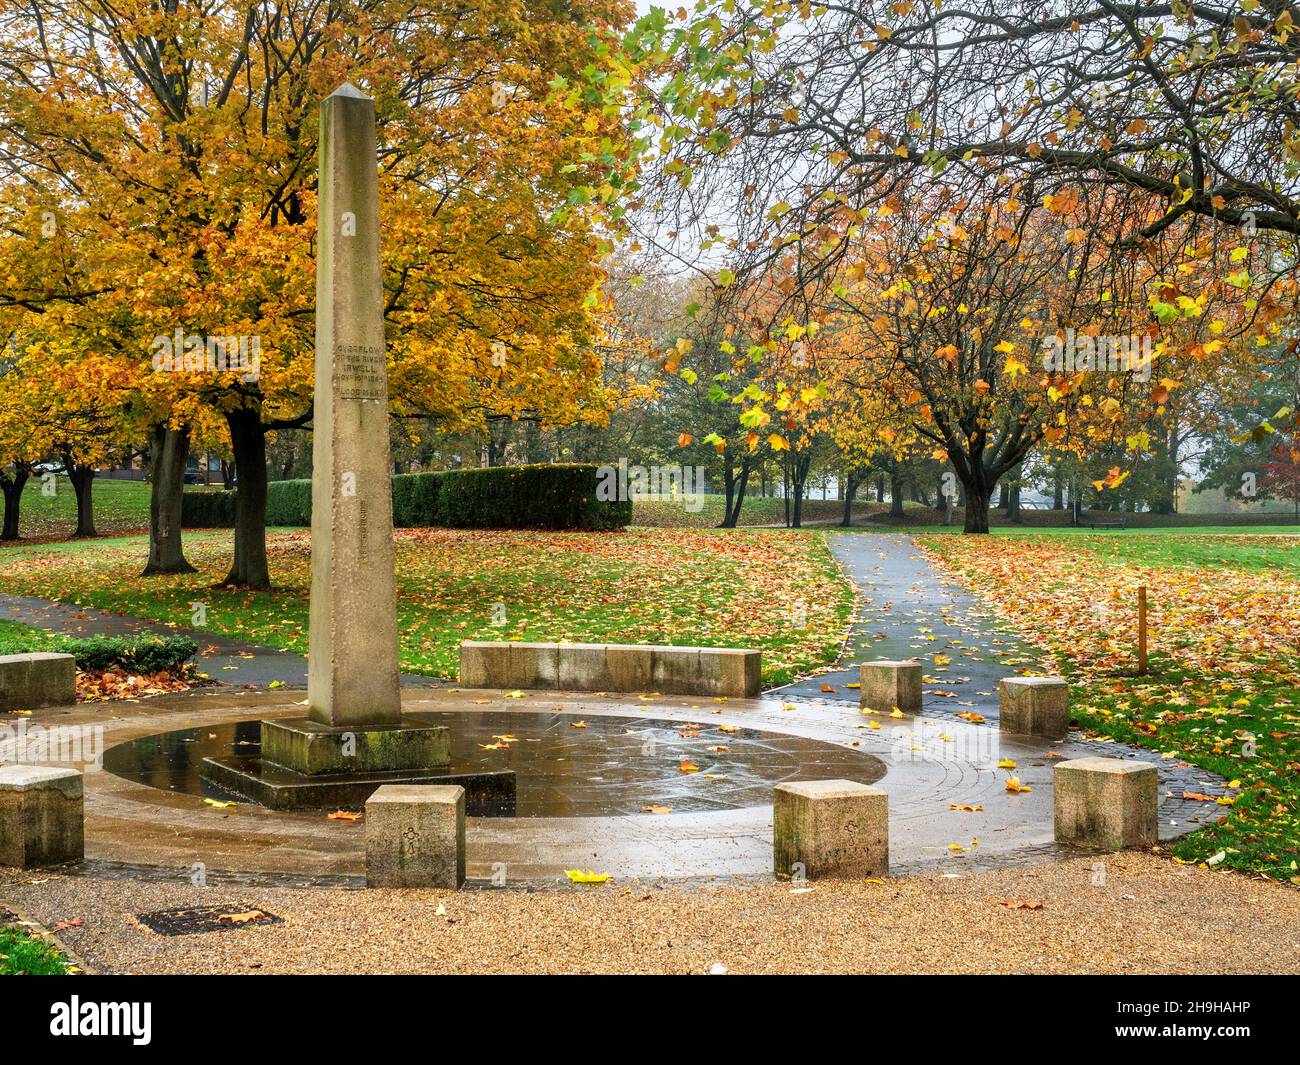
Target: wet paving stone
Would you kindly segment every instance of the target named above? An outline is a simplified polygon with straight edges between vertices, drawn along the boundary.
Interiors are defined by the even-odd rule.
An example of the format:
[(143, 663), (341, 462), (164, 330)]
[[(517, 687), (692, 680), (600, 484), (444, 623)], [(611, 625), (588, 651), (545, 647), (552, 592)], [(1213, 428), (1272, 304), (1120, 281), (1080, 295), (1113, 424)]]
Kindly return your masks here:
[[(451, 725), (452, 773), (514, 770), (518, 783), (516, 817), (609, 817), (644, 813), (651, 806), (682, 813), (734, 810), (770, 803), (772, 786), (787, 780), (846, 778), (872, 784), (886, 772), (880, 759), (837, 743), (752, 729), (723, 731), (704, 709), (698, 722), (688, 723), (643, 717), (601, 716), (580, 721), (571, 713), (520, 714), (500, 712), (430, 714)], [(133, 740), (108, 749), (103, 762), (108, 771), (131, 781), (187, 794), (223, 798), (223, 793), (200, 775), (204, 758), (255, 757), (260, 753), (260, 721), (254, 720), (179, 730)]]

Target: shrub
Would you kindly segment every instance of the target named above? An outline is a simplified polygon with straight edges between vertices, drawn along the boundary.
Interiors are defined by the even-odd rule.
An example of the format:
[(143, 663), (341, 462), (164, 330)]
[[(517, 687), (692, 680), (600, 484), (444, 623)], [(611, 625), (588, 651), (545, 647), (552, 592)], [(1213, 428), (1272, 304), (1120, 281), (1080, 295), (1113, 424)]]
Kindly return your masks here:
[[(597, 500), (598, 467), (591, 464), (541, 464), (399, 475), (392, 477), (393, 518), (395, 527), (422, 527), (443, 526), (465, 528), (615, 530), (631, 523), (633, 502)], [(310, 479), (269, 482), (266, 521), (267, 526), (311, 526), (311, 483)], [(185, 493), (183, 510), (184, 524), (191, 528), (234, 527), (234, 493), (198, 491)]]
[(119, 668), (138, 673), (148, 674), (177, 668), (197, 652), (198, 644), (188, 636), (151, 634), (142, 636), (110, 637), (66, 638), (59, 649), (74, 655), (78, 667), (83, 670), (95, 670)]
[(267, 503), (266, 522), (267, 526), (306, 527), (311, 526), (311, 491), (312, 483), (310, 479), (289, 480), (269, 482), (267, 488)]
[(395, 527), (430, 527), (438, 524), (438, 503), (440, 480), (444, 475), (440, 473), (417, 473), (392, 476), (393, 520)]
[(441, 480), (437, 503), (438, 523), (452, 527), (563, 529), (599, 530), (620, 528), (631, 522), (632, 506), (631, 500), (603, 502), (596, 498), (598, 467), (588, 464), (543, 464), (526, 466), (498, 467), (445, 472), (437, 475)]
[(197, 490), (184, 492), (182, 498), (182, 527), (191, 529), (214, 528), (233, 528), (235, 521), (236, 492), (220, 490)]

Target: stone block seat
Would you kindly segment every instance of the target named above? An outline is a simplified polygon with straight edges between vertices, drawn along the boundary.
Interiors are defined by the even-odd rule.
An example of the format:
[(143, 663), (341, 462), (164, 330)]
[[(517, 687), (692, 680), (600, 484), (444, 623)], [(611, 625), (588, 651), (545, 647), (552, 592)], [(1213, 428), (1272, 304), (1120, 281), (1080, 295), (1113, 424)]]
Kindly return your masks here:
[(789, 781), (774, 788), (774, 838), (773, 867), (775, 875), (814, 878), (856, 878), (885, 875), (889, 867), (888, 800), (884, 790), (856, 782), (841, 780)]
[(889, 713), (895, 708), (903, 712), (915, 714), (921, 711), (923, 670), (921, 663), (915, 660), (880, 660), (861, 664), (860, 670), (860, 708)]
[(1150, 846), (1158, 840), (1157, 804), (1158, 800), (1158, 779), (1156, 767), (1152, 763), (1118, 758), (1094, 756), (1060, 762), (1053, 769), (1054, 836), (1057, 842), (1107, 851), (1117, 851), (1125, 848)]
[(366, 879), (368, 887), (407, 888), (459, 888), (465, 879), (465, 790), (458, 786), (420, 785), (386, 785), (377, 789), (365, 803), (366, 857)]
[(81, 860), (84, 856), (84, 799), (82, 774), (76, 769), (15, 764), (0, 767), (0, 865), (27, 868)]
[(1055, 739), (1064, 738), (1068, 732), (1069, 718), (1069, 685), (1060, 677), (1014, 677), (1002, 679), (999, 684), (999, 727), (1001, 732)]
[(74, 656), (62, 653), (25, 653), (0, 656), (0, 711), (26, 710), (49, 706), (71, 705), (76, 702), (76, 669)]
[(643, 692), (651, 690), (668, 694), (753, 698), (761, 691), (761, 651), (729, 648), (557, 643), (463, 641), (460, 647), (460, 685), (471, 688), (537, 689), (576, 691)]

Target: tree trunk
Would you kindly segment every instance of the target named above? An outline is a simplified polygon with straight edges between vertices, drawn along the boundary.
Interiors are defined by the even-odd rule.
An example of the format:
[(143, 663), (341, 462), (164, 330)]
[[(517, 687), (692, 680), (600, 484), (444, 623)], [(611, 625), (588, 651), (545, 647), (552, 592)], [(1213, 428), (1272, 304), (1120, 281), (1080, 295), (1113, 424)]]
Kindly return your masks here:
[(142, 576), (169, 573), (192, 573), (196, 569), (184, 558), (182, 540), (182, 495), (188, 452), (189, 426), (173, 429), (163, 423), (152, 427), (149, 459), (151, 488), (150, 509), (150, 540), (148, 561)]
[(981, 485), (966, 485), (965, 517), (963, 534), (977, 533), (984, 534), (989, 533), (989, 507), (991, 500), (991, 493), (987, 486)]
[(257, 590), (269, 590), (271, 586), (266, 548), (267, 467), (266, 462), (266, 439), (259, 411), (240, 408), (227, 413), (226, 417), (235, 461), (240, 473), (236, 490), (234, 553), (231, 569), (220, 585)]
[(843, 486), (843, 499), (844, 505), (841, 526), (848, 527), (852, 525), (852, 509), (854, 500), (858, 487), (858, 479), (850, 475)]
[(901, 480), (897, 475), (891, 474), (890, 479), (890, 491), (891, 505), (889, 514), (890, 518), (905, 518), (903, 491), (903, 485)]
[(735, 476), (729, 460), (724, 459), (723, 466), (724, 487), (725, 495), (723, 519), (719, 525), (720, 528), (729, 528), (734, 527), (729, 524), (735, 487)]
[(885, 498), (885, 479), (883, 475), (877, 475), (876, 486), (876, 503), (883, 503)]
[(0, 541), (14, 541), (19, 539), (19, 525), (21, 498), (22, 492), (30, 476), (30, 471), (22, 464), (16, 464), (12, 477), (0, 471), (0, 488), (3, 492), (4, 505), (3, 526), (0, 530)]
[(74, 537), (94, 537), (98, 535), (94, 525), (92, 488), (95, 475), (94, 466), (86, 464), (77, 464), (71, 455), (64, 455), (63, 460), (65, 469), (73, 486), (77, 509), (77, 522)]
[(811, 463), (811, 456), (806, 459), (794, 459), (791, 463), (791, 477), (793, 496), (790, 527), (797, 528), (802, 528), (802, 507), (807, 479)]
[(222, 459), (220, 461), (221, 475), (224, 489), (228, 491), (232, 490), (235, 485), (235, 467), (233, 462)]
[(741, 463), (740, 471), (734, 482), (734, 493), (729, 489), (728, 498), (728, 509), (722, 528), (737, 528), (738, 520), (745, 495), (747, 483), (751, 470), (750, 463), (746, 460)]
[(1064, 509), (1064, 484), (1062, 475), (1059, 468), (1054, 472), (1053, 487), (1053, 501), (1052, 510), (1057, 511)]
[(1022, 517), (1020, 504), (1021, 500), (1021, 485), (1020, 481), (1022, 466), (1018, 464), (1012, 472), (1011, 479), (1007, 485), (1007, 516), (1012, 522), (1021, 523)]

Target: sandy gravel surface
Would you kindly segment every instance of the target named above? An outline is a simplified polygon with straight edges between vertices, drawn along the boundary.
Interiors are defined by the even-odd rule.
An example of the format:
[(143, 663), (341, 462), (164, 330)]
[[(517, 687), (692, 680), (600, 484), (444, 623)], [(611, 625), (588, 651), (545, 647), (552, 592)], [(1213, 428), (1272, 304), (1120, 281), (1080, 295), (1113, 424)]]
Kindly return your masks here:
[[(0, 901), (6, 900), (48, 925), (80, 917), (82, 923), (61, 933), (68, 945), (99, 971), (151, 973), (498, 973), (706, 973), (719, 964), (731, 972), (1001, 973), (1005, 972), (1174, 973), (1300, 972), (1300, 891), (1281, 885), (1187, 867), (1152, 855), (1127, 853), (1106, 859), (1105, 884), (1094, 884), (1094, 858), (965, 876), (816, 884), (797, 892), (785, 884), (654, 885), (611, 882), (603, 887), (532, 891), (515, 888), (439, 892), (357, 891), (253, 886), (192, 888), (188, 884), (0, 872)], [(234, 910), (250, 905), (282, 916), (284, 924), (164, 938), (138, 924), (132, 914), (179, 905), (228, 905)], [(1000, 900), (1042, 902), (1042, 909), (1009, 909)]]

